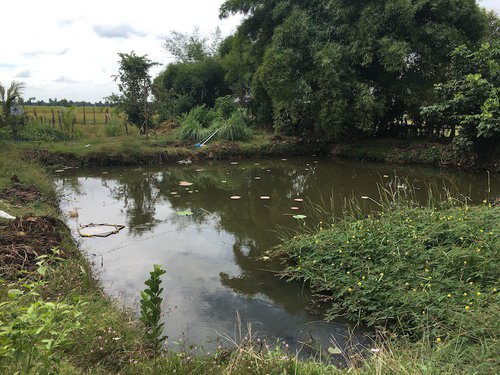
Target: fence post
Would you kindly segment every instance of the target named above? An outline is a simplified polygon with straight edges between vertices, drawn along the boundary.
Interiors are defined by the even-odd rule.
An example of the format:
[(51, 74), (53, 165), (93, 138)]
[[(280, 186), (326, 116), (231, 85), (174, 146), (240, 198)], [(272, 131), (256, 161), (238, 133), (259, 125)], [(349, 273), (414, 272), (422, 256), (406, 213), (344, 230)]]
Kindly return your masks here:
[(96, 120), (95, 111), (95, 107), (92, 107), (93, 119), (93, 124), (96, 125)]
[(86, 116), (85, 105), (83, 105), (83, 124), (86, 125)]
[(108, 107), (106, 107), (105, 114), (105, 125), (108, 125), (108, 120), (109, 122), (108, 117), (109, 114)]
[(55, 127), (55, 117), (53, 108), (51, 109), (52, 115), (52, 125), (54, 129)]

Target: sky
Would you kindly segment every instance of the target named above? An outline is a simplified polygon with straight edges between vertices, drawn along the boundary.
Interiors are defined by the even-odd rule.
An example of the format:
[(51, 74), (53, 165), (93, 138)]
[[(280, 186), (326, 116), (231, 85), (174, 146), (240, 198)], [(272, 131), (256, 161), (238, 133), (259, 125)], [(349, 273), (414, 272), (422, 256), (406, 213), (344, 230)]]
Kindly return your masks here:
[[(0, 58), (0, 82), (8, 86), (13, 79), (25, 82), (24, 99), (35, 97), (39, 100), (51, 98), (92, 101), (98, 101), (118, 90), (111, 76), (118, 71), (118, 53), (135, 51), (139, 55), (145, 55), (161, 65), (151, 70), (153, 77), (173, 59), (162, 46), (165, 38), (171, 31), (192, 32), (197, 26), (203, 34), (209, 34), (219, 27), (224, 37), (231, 34), (240, 22), (241, 16), (234, 16), (224, 20), (218, 19), (219, 9), (224, 0), (144, 0), (131, 2), (126, 0), (88, 0), (81, 2), (54, 0), (26, 0), (22, 2), (7, 1), (1, 5)], [(500, 0), (479, 0), (481, 5), (500, 14)]]

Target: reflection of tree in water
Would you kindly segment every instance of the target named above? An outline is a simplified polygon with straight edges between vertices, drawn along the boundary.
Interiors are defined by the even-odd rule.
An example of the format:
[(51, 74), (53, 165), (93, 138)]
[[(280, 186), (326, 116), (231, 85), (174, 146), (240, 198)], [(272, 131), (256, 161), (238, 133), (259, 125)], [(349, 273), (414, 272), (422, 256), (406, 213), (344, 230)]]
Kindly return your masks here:
[(159, 221), (155, 220), (156, 205), (161, 198), (161, 192), (159, 188), (161, 181), (165, 176), (157, 174), (150, 174), (130, 173), (125, 175), (119, 176), (115, 179), (111, 181), (114, 183), (111, 186), (105, 179), (102, 184), (110, 190), (114, 199), (118, 200), (122, 200), (127, 216), (127, 223), (130, 232), (134, 235), (140, 235), (148, 231), (152, 231)]
[[(269, 264), (255, 258), (261, 253), (254, 241), (243, 241), (237, 240), (233, 247), (234, 258), (236, 263), (241, 267), (242, 271), (240, 275), (233, 277), (226, 273), (220, 272), (220, 280), (222, 285), (246, 296), (254, 296), (260, 294), (266, 296), (271, 300), (283, 306), (285, 310), (291, 313), (297, 313), (303, 311), (304, 306), (296, 301), (305, 301), (304, 293), (299, 287), (289, 284), (284, 281), (277, 280), (276, 273), (269, 269)], [(275, 265), (277, 269), (280, 265)], [(282, 292), (287, 289), (287, 293)]]

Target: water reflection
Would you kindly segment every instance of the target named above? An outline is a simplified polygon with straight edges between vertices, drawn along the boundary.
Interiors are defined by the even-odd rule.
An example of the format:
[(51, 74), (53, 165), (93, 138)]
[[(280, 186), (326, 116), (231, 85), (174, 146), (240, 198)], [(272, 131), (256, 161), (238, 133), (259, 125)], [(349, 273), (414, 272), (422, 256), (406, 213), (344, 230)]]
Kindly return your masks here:
[[(302, 285), (286, 283), (274, 276), (280, 265), (261, 260), (265, 251), (278, 243), (277, 227), (300, 230), (300, 222), (291, 216), (304, 212), (304, 203), (293, 201), (298, 197), (318, 203), (329, 200), (332, 195), (338, 214), (343, 199), (352, 195), (377, 197), (377, 182), (388, 184), (393, 175), (408, 177), (410, 183), (416, 186), (420, 199), (425, 199), (426, 184), (432, 181), (439, 187), (445, 185), (472, 197), (476, 201), (484, 199), (488, 185), (486, 173), (468, 173), (351, 162), (341, 162), (331, 159), (312, 159), (298, 158), (286, 161), (270, 160), (232, 165), (227, 162), (197, 164), (190, 166), (170, 166), (147, 168), (103, 168), (69, 171), (57, 181), (68, 198), (61, 204), (64, 212), (78, 206), (80, 224), (99, 223), (126, 224), (126, 229), (116, 235), (104, 239), (96, 238), (81, 240), (84, 250), (100, 259), (96, 266), (106, 291), (129, 305), (137, 304), (140, 292), (153, 264), (160, 264), (166, 269), (165, 288), (166, 333), (173, 340), (182, 337), (201, 344), (217, 339), (219, 332), (233, 332), (237, 310), (244, 322), (250, 322), (265, 335), (286, 338), (294, 345), (302, 345), (301, 328), (309, 322), (317, 322), (320, 316), (310, 313), (307, 308), (310, 297)], [(346, 332), (347, 326), (340, 322), (328, 330), (342, 343), (341, 331)], [(499, 176), (492, 176), (492, 187), (499, 186)], [(178, 211), (192, 211), (192, 216), (178, 216)], [(228, 198), (236, 194), (243, 197), (235, 202)], [(192, 186), (179, 186), (180, 181), (191, 182)], [(270, 196), (270, 200), (260, 200), (261, 195)], [(78, 223), (70, 222), (74, 230)], [(370, 202), (362, 201), (367, 209)]]

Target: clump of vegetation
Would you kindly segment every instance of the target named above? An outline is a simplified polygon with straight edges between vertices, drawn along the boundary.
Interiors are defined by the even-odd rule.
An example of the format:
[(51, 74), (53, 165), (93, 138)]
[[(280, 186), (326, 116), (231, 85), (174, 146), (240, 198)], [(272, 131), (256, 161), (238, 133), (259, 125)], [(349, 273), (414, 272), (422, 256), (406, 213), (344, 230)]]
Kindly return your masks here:
[(485, 43), (478, 51), (471, 51), (465, 46), (458, 47), (452, 54), (450, 70), (451, 78), (447, 81), (434, 86), (437, 99), (433, 105), (422, 108), (422, 114), (427, 120), (430, 125), (439, 126), (449, 125), (455, 133), (455, 129), (459, 130), (455, 142), (459, 148), (465, 151), (488, 152), (493, 148), (497, 147), (500, 137), (500, 41), (496, 40), (492, 43)]
[(204, 105), (198, 106), (194, 108), (188, 113), (180, 117), (179, 121), (181, 125), (179, 135), (182, 140), (187, 140), (199, 142), (204, 140), (217, 131), (214, 138), (221, 140), (236, 141), (244, 141), (249, 140), (252, 136), (252, 130), (248, 127), (242, 111), (238, 107), (231, 96), (218, 98), (214, 108), (209, 108)]
[(108, 125), (105, 126), (105, 133), (107, 137), (116, 137), (123, 134), (123, 125), (121, 121), (117, 120), (111, 120)]
[(33, 119), (28, 122), (26, 126), (21, 129), (19, 136), (19, 140), (28, 141), (60, 141), (66, 138), (65, 134), (60, 130), (56, 128), (46, 124), (41, 123), (38, 121)]
[[(474, 356), (481, 354), (493, 355), (496, 338), (495, 319), (490, 316), (498, 316), (500, 298), (498, 294), (498, 250), (500, 246), (500, 207), (493, 207), (489, 204), (473, 207), (450, 198), (441, 206), (432, 205), (421, 206), (400, 196), (397, 191), (381, 190), (380, 210), (376, 215), (363, 216), (357, 206), (351, 204), (350, 214), (343, 219), (327, 225), (321, 224), (319, 230), (311, 234), (294, 236), (275, 251), (289, 264), (281, 275), (289, 280), (305, 280), (314, 292), (328, 299), (327, 319), (343, 316), (350, 320), (407, 337), (415, 341), (429, 340), (437, 344), (452, 342), (452, 346), (467, 347), (468, 351), (459, 360), (462, 365), (475, 363)], [(484, 362), (485, 367), (491, 369), (492, 363)]]

